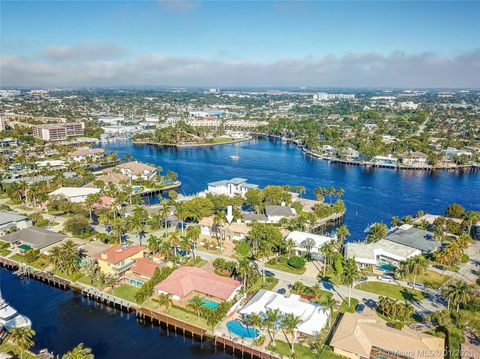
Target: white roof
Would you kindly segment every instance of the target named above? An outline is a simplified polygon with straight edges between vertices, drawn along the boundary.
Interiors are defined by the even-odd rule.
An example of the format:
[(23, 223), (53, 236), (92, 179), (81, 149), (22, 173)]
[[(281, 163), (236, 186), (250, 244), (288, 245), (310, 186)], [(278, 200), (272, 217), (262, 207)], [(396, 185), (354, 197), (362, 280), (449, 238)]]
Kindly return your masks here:
[(333, 240), (335, 238), (310, 233), (298, 231), (291, 231), (286, 238), (286, 240), (290, 240), (291, 239), (298, 247), (302, 247), (302, 242), (307, 239), (313, 239), (315, 242), (315, 248), (320, 248), (324, 244)]
[(274, 310), (278, 309), (283, 314), (293, 314), (301, 319), (302, 323), (297, 328), (297, 330), (308, 335), (313, 335), (320, 332), (326, 324), (329, 314), (329, 310), (317, 304), (313, 304), (301, 301), (300, 296), (293, 294), (287, 297), (280, 294), (265, 290), (261, 290), (238, 312), (243, 315), (258, 314), (265, 314), (268, 309)]
[(369, 264), (377, 264), (376, 258), (380, 255), (391, 258), (397, 261), (404, 261), (409, 258), (415, 256), (420, 255), (421, 251), (417, 249), (384, 239), (379, 240), (379, 241), (371, 243), (347, 243), (345, 246), (345, 255), (348, 257), (355, 257), (356, 261), (359, 262)]
[(54, 191), (49, 194), (49, 196), (63, 196), (67, 198), (86, 196), (98, 193), (102, 190), (98, 188), (78, 187), (61, 187)]

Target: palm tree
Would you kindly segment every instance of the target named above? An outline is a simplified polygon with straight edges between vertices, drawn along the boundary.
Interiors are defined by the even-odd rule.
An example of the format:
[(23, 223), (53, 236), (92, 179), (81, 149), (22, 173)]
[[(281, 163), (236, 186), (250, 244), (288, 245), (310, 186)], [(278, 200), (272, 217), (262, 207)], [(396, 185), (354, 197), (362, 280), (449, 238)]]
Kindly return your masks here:
[(460, 304), (466, 304), (470, 299), (471, 294), (470, 289), (466, 283), (462, 281), (457, 281), (449, 286), (449, 290), (448, 294), (449, 300), (449, 308), (450, 306), (450, 302), (456, 305), (456, 310), (458, 313)]
[(34, 330), (30, 328), (26, 327), (13, 327), (10, 331), (10, 336), (14, 344), (20, 348), (21, 353), (20, 358), (22, 359), (24, 352), (30, 349), (34, 344), (33, 338), (36, 334)]
[(171, 210), (170, 211), (171, 206), (171, 202), (167, 200), (165, 200), (160, 203), (159, 217), (163, 220), (164, 224), (164, 237), (166, 238), (168, 230), (168, 223), (167, 219), (169, 215)]
[(52, 248), (50, 252), (49, 257), (50, 261), (55, 269), (63, 271), (63, 259), (64, 261), (63, 252), (61, 248), (62, 247), (57, 246), (53, 248)]
[(405, 262), (405, 268), (406, 272), (410, 275), (413, 275), (413, 288), (414, 288), (416, 284), (416, 280), (417, 276), (422, 274), (427, 268), (428, 266), (428, 262), (425, 257), (421, 256), (415, 256), (417, 257), (412, 257), (408, 259)]
[(337, 303), (333, 296), (329, 296), (325, 301), (323, 301), (322, 305), (328, 307), (330, 312), (329, 314), (329, 318), (328, 325), (330, 328), (332, 324), (332, 320), (334, 312), (335, 307)]
[(391, 220), (391, 226), (393, 227), (397, 227), (399, 226), (401, 222), (398, 216), (393, 216)]
[(265, 323), (268, 331), (271, 337), (273, 347), (275, 347), (276, 334), (277, 330), (277, 324), (280, 320), (281, 318), (281, 314), (279, 310), (277, 309), (273, 310), (269, 308), (266, 312), (266, 314)]
[(168, 239), (170, 244), (173, 249), (174, 256), (178, 255), (177, 254), (177, 249), (181, 242), (181, 239), (178, 230), (176, 230), (171, 233), (170, 234)]
[(294, 347), (296, 339), (297, 328), (301, 321), (300, 317), (296, 316), (292, 313), (289, 313), (284, 316), (282, 320), (282, 327), (287, 333), (291, 333), (292, 335), (292, 339), (290, 343), (291, 353), (294, 354)]
[(187, 235), (192, 245), (192, 251), (193, 257), (195, 260), (196, 256), (196, 249), (198, 245), (199, 237), (200, 239), (201, 230), (199, 226), (189, 226), (187, 229)]
[(359, 279), (360, 275), (357, 264), (354, 257), (352, 258), (344, 258), (343, 263), (343, 271), (341, 274), (341, 283), (344, 285), (349, 287), (348, 306), (352, 305), (351, 304), (351, 291), (355, 282)]
[(342, 225), (337, 229), (336, 233), (338, 241), (338, 243), (340, 246), (341, 248), (341, 243), (342, 245), (346, 238), (346, 237), (350, 236), (350, 233), (347, 227), (348, 226)]
[(91, 349), (87, 347), (86, 346), (85, 348), (83, 343), (81, 343), (78, 345), (70, 351), (66, 353), (62, 356), (62, 359), (92, 359), (95, 357), (94, 356)]
[(204, 308), (203, 301), (203, 300), (200, 296), (196, 295), (195, 294), (188, 302), (187, 307), (194, 311), (198, 317), (200, 315), (200, 311)]
[(159, 305), (167, 309), (173, 304), (173, 302), (171, 294), (165, 293), (163, 293), (159, 295), (158, 300)]
[(335, 250), (331, 242), (326, 242), (328, 243), (324, 243), (320, 249), (320, 250), (323, 255), (323, 277), (327, 276), (326, 275), (326, 270), (330, 259), (333, 255), (335, 252)]
[(411, 316), (414, 312), (414, 308), (410, 302), (406, 300), (405, 300), (401, 306), (403, 315), (403, 321), (406, 322), (406, 319), (411, 317)]
[(254, 313), (249, 315), (246, 321), (248, 325), (250, 325), (253, 329), (261, 327), (263, 320), (260, 314)]

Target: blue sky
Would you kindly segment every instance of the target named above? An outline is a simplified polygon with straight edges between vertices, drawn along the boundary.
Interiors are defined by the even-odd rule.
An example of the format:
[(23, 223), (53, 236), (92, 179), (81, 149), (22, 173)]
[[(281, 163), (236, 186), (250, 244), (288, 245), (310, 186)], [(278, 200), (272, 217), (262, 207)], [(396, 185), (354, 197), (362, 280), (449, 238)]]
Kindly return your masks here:
[[(282, 61), (292, 60), (307, 61), (321, 59), (323, 67), (333, 56), (336, 60), (369, 55), (388, 57), (400, 51), (407, 57), (429, 54), (447, 62), (480, 50), (480, 2), (387, 1), (379, 2), (346, 1), (336, 2), (281, 2), (273, 1), (253, 2), (175, 1), (171, 2), (151, 1), (128, 2), (124, 1), (53, 1), (49, 2), (1, 1), (1, 43), (2, 54), (46, 66), (62, 59), (62, 66), (79, 66), (92, 65), (92, 61), (108, 61), (113, 65), (155, 58), (187, 58), (207, 65), (219, 61), (223, 64), (236, 65), (255, 64), (258, 70), (270, 71), (266, 66)], [(81, 52), (83, 63), (73, 56)], [(66, 50), (70, 56), (60, 59)], [(180, 83), (187, 84), (182, 76)]]

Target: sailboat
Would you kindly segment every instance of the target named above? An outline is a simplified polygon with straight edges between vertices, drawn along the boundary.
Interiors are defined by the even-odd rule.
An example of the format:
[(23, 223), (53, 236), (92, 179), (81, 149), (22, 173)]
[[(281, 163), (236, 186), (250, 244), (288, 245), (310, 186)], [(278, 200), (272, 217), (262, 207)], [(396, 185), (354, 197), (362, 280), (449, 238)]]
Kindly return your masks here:
[(238, 160), (241, 158), (238, 155), (238, 150), (236, 146), (235, 148), (235, 153), (230, 156), (231, 159), (234, 160)]
[(0, 328), (3, 328), (8, 331), (15, 327), (31, 327), (31, 320), (27, 317), (20, 314), (11, 306), (4, 300), (0, 290)]

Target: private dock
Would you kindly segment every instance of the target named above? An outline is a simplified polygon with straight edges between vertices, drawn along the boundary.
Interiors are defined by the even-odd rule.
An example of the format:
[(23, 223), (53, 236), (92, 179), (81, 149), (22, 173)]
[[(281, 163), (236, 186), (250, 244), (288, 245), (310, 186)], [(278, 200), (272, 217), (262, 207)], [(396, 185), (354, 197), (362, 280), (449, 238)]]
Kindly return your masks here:
[(87, 298), (112, 307), (116, 309), (119, 309), (128, 313), (135, 309), (133, 304), (130, 302), (109, 294), (102, 291), (96, 288), (91, 287), (87, 287), (82, 290), (82, 295)]
[(180, 188), (182, 184), (181, 183), (180, 181), (176, 181), (173, 183), (160, 188), (146, 189), (134, 194), (138, 194), (142, 196), (149, 196), (173, 190)]
[(216, 347), (223, 347), (224, 352), (229, 352), (235, 356), (240, 355), (242, 358), (246, 355), (251, 357), (249, 358), (268, 359), (277, 359), (281, 358), (277, 354), (270, 352), (263, 351), (259, 349), (251, 347), (245, 344), (240, 343), (231, 339), (221, 336), (215, 336), (214, 341)]

